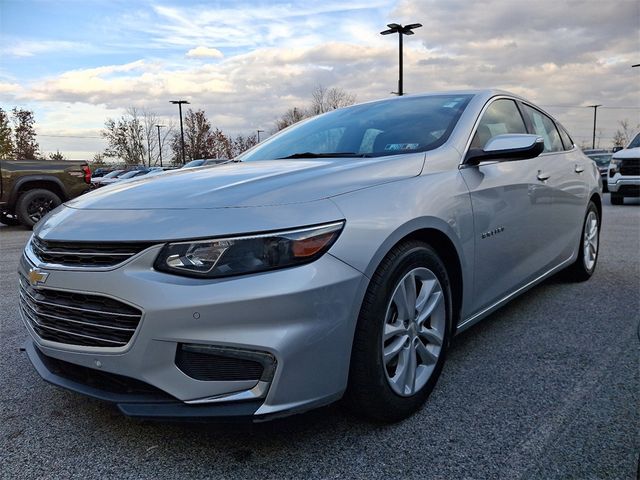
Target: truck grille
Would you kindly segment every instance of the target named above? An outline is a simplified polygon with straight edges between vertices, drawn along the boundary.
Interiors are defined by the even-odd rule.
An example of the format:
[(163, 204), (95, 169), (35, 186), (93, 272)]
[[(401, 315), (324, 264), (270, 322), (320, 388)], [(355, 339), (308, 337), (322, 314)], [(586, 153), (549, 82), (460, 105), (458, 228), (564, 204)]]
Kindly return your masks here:
[(624, 176), (640, 176), (640, 159), (631, 158), (633, 159), (624, 159), (622, 164), (620, 168), (620, 174)]
[(109, 267), (117, 265), (123, 262), (152, 245), (148, 243), (104, 243), (100, 244), (92, 243), (45, 241), (34, 236), (31, 241), (31, 250), (38, 259), (44, 263), (63, 266), (92, 268), (99, 267)]
[(141, 319), (142, 312), (136, 308), (103, 296), (47, 289), (36, 289), (30, 286), (28, 280), (20, 275), (20, 309), (25, 318), (41, 339), (72, 345), (103, 347), (122, 347), (130, 341)]

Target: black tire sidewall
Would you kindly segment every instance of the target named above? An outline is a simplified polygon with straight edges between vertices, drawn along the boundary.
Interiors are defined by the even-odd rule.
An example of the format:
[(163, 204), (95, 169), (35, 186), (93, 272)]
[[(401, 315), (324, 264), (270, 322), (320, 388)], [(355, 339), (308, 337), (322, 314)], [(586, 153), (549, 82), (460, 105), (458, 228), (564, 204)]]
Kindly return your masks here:
[[(582, 227), (582, 231), (580, 239), (579, 251), (580, 259), (580, 264), (582, 268), (583, 272), (585, 276), (590, 277), (595, 271), (598, 262), (600, 250), (600, 242), (601, 220), (598, 210), (596, 206), (593, 202), (590, 202), (586, 211)], [(590, 212), (592, 211), (596, 214), (597, 222), (597, 226), (598, 248), (596, 252), (596, 256), (595, 261), (591, 269), (588, 269), (585, 263), (584, 250), (584, 244), (585, 228), (587, 219)]]
[(27, 191), (20, 196), (16, 204), (16, 214), (20, 223), (29, 228), (32, 228), (36, 223), (31, 218), (28, 212), (28, 206), (33, 199), (39, 196), (44, 196), (49, 198), (54, 203), (53, 207), (50, 211), (54, 209), (62, 203), (61, 199), (54, 193), (49, 190), (43, 189), (35, 189)]
[[(356, 330), (355, 342), (359, 342), (358, 355), (353, 355), (349, 389), (364, 391), (367, 395), (355, 395), (358, 409), (368, 417), (386, 421), (398, 421), (414, 413), (425, 401), (433, 389), (441, 372), (445, 359), (452, 328), (452, 297), (448, 274), (444, 265), (434, 250), (425, 243), (413, 241), (400, 246), (390, 253), (391, 261), (383, 263), (374, 276), (367, 292)], [(425, 267), (432, 271), (439, 280), (444, 294), (446, 309), (446, 324), (441, 352), (431, 376), (423, 388), (410, 397), (403, 397), (394, 392), (387, 380), (382, 355), (382, 337), (387, 306), (398, 282), (411, 270), (420, 267)]]

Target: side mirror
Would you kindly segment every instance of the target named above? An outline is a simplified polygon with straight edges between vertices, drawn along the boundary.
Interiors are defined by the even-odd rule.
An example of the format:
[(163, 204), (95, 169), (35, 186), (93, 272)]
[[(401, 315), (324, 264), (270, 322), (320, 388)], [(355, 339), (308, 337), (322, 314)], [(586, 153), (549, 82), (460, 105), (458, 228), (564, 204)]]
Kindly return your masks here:
[(620, 146), (616, 146), (615, 148), (614, 146), (612, 152), (615, 153), (623, 149), (624, 148)]
[(469, 150), (465, 158), (465, 163), (471, 165), (477, 165), (484, 161), (498, 161), (519, 160), (528, 159), (536, 157), (542, 153), (544, 149), (544, 141), (542, 137), (536, 135), (524, 134), (502, 134), (491, 138), (486, 144), (483, 149), (473, 149)]

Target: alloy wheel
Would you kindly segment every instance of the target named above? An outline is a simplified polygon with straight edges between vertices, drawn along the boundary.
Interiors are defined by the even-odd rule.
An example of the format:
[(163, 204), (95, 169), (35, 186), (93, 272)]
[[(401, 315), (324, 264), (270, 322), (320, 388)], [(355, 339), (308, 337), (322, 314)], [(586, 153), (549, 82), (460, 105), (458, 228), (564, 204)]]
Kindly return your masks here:
[(29, 217), (32, 221), (36, 223), (44, 217), (47, 213), (53, 209), (54, 205), (54, 200), (44, 195), (33, 198), (27, 207), (27, 212)]
[(596, 212), (590, 210), (585, 221), (583, 237), (583, 254), (584, 264), (587, 270), (591, 271), (593, 269), (597, 259), (599, 238), (598, 237), (598, 218)]
[(441, 284), (435, 274), (427, 268), (415, 268), (404, 275), (395, 288), (387, 307), (382, 338), (382, 355), (386, 378), (393, 391), (400, 396), (411, 396), (423, 388), (431, 376), (441, 352), (446, 324), (446, 306)]

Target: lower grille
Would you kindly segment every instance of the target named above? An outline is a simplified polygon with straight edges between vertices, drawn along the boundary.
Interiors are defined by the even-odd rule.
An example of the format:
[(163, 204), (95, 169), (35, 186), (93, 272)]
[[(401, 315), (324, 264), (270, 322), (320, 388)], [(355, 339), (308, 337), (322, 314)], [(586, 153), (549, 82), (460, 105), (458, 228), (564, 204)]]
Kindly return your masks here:
[(71, 345), (102, 347), (123, 347), (130, 341), (140, 321), (142, 314), (140, 310), (115, 300), (101, 296), (47, 289), (36, 289), (30, 286), (26, 278), (20, 275), (20, 309), (30, 326), (42, 339)]
[(159, 389), (139, 380), (74, 364), (45, 355), (38, 348), (34, 348), (37, 354), (48, 370), (54, 374), (63, 378), (107, 392), (119, 394), (149, 395), (158, 398), (174, 399), (173, 397)]
[(52, 265), (58, 265), (70, 267), (82, 267), (86, 268), (97, 267), (109, 267), (118, 265), (133, 256), (152, 245), (148, 243), (91, 243), (46, 241), (34, 236), (30, 242), (31, 249), (36, 257), (42, 262)]

